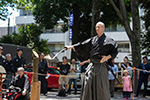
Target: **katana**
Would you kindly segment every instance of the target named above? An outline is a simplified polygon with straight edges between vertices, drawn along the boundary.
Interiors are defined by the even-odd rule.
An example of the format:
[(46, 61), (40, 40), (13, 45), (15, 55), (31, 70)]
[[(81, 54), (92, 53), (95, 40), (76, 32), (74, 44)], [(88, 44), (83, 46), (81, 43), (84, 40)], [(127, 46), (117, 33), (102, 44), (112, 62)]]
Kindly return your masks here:
[(64, 48), (58, 52), (52, 59), (55, 59), (58, 55), (66, 50), (66, 48)]

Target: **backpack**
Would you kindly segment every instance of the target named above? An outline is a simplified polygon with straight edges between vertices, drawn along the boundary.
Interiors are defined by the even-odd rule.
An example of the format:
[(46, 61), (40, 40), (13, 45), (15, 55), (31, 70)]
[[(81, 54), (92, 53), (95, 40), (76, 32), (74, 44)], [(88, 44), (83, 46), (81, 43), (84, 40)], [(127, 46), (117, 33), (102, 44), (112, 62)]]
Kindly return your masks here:
[(62, 89), (58, 92), (58, 96), (63, 97), (67, 96), (66, 95), (66, 93), (64, 89)]

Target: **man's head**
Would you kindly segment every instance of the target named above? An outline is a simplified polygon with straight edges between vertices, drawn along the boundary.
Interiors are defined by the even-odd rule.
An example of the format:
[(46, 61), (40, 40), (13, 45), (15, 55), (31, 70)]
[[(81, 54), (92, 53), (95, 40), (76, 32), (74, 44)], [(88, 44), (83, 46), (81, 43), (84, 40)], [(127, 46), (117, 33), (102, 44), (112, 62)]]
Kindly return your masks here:
[(12, 59), (11, 56), (11, 54), (6, 54), (6, 60), (9, 61)]
[(0, 55), (3, 51), (3, 48), (4, 47), (0, 46)]
[(16, 50), (18, 55), (21, 56), (23, 52), (23, 49), (19, 48), (16, 49), (18, 50)]
[(141, 59), (143, 59), (143, 63), (147, 63), (148, 58), (146, 57), (148, 56), (145, 56)]
[(24, 73), (24, 68), (23, 67), (19, 67), (18, 70), (19, 77), (20, 75), (21, 77)]
[(98, 22), (96, 25), (96, 30), (97, 34), (103, 34), (105, 28), (105, 24), (102, 22)]
[(63, 56), (62, 59), (65, 64), (67, 61), (67, 57), (65, 56)]
[(71, 63), (72, 62), (73, 65), (75, 63), (75, 59), (72, 59)]
[(40, 54), (40, 59), (42, 59), (43, 60), (45, 56), (45, 54), (43, 53)]

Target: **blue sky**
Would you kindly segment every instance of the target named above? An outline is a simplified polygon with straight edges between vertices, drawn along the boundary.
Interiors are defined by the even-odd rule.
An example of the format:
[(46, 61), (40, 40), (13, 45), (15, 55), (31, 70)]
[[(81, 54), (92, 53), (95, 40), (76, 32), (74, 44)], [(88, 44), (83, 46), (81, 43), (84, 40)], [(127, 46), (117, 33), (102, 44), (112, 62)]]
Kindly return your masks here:
[[(10, 7), (6, 7), (8, 8), (8, 12), (11, 13), (13, 13), (7, 17), (11, 18), (10, 19), (10, 26), (14, 26), (15, 24), (15, 19), (18, 15), (19, 17), (19, 10), (18, 10), (14, 8), (14, 10)], [(7, 26), (8, 22), (8, 19), (4, 21), (0, 20), (0, 27), (7, 27), (8, 25)]]

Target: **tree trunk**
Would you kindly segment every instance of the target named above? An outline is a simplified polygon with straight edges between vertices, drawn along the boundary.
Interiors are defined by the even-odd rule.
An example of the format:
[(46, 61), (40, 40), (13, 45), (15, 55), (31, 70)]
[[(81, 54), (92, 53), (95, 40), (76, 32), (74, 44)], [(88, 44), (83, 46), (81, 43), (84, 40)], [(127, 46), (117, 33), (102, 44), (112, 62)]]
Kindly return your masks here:
[(95, 27), (96, 23), (100, 20), (100, 0), (92, 0), (92, 22), (91, 33), (91, 37), (97, 34), (96, 33)]
[[(78, 42), (78, 35), (80, 31), (79, 32), (80, 20), (80, 15), (81, 13), (77, 4), (74, 4), (73, 6), (74, 18), (72, 30), (73, 32), (72, 40), (72, 44), (74, 44)], [(71, 54), (71, 58), (75, 58), (75, 54), (72, 50)]]
[[(135, 34), (131, 34), (135, 37), (133, 39), (129, 39), (131, 40), (132, 50), (132, 54), (133, 66), (138, 67), (141, 62), (141, 57), (140, 42), (140, 32), (141, 34), (140, 26), (140, 22), (139, 18), (140, 20), (139, 15), (139, 4), (137, 0), (133, 0), (129, 1), (131, 2), (131, 11), (132, 17), (133, 29), (133, 33)], [(135, 83), (136, 83), (138, 82), (137, 77), (135, 79)], [(136, 84), (135, 85), (135, 92), (137, 88), (137, 84)], [(136, 77), (137, 76), (137, 72), (136, 71), (135, 75)]]
[[(132, 59), (133, 65), (134, 67), (138, 67), (141, 62), (141, 57), (140, 42), (140, 28), (139, 13), (139, 4), (137, 0), (132, 0), (130, 1), (131, 5), (131, 11), (132, 17), (133, 29), (131, 29), (129, 22), (127, 19), (126, 8), (125, 9), (125, 4), (124, 0), (120, 0), (119, 2), (120, 6), (120, 11), (119, 9), (115, 4), (113, 1), (114, 0), (110, 0), (110, 2), (117, 14), (125, 28), (127, 34), (129, 38), (131, 43), (132, 53)], [(137, 83), (137, 77), (135, 77), (135, 83)], [(135, 89), (137, 86), (137, 84), (135, 84)], [(137, 76), (137, 72), (136, 75), (134, 76)]]

